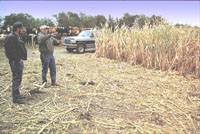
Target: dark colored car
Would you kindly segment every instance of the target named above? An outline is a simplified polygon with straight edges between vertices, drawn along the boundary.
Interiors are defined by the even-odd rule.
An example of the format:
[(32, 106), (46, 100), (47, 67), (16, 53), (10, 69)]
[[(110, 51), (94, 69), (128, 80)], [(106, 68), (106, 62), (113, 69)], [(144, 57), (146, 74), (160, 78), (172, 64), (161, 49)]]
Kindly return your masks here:
[(94, 31), (92, 30), (86, 30), (82, 31), (78, 36), (73, 36), (64, 38), (64, 44), (62, 45), (66, 46), (67, 51), (69, 52), (73, 52), (75, 49), (77, 53), (84, 53), (86, 51), (90, 51), (95, 52), (96, 48), (95, 46)]

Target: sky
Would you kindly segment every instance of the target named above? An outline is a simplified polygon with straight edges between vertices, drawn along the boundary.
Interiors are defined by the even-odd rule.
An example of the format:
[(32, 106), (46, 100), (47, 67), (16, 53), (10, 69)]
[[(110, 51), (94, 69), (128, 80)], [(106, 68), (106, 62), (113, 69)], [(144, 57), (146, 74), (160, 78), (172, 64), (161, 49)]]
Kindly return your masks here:
[(141, 15), (143, 14), (149, 17), (153, 15), (160, 16), (166, 19), (168, 23), (174, 24), (178, 23), (183, 24), (187, 24), (193, 26), (200, 26), (200, 1), (118, 1), (62, 1), (0, 1), (0, 16), (3, 17), (11, 14), (12, 13), (27, 13), (31, 15), (35, 18), (42, 18), (46, 17), (51, 19), (55, 22), (54, 14), (57, 14), (63, 11), (67, 13), (69, 11), (79, 14), (81, 12), (87, 15), (93, 15), (91, 16), (100, 15), (104, 15), (108, 19), (109, 14), (114, 18), (118, 17), (119, 18), (123, 17), (124, 13), (128, 13), (132, 15), (137, 15), (135, 14)]

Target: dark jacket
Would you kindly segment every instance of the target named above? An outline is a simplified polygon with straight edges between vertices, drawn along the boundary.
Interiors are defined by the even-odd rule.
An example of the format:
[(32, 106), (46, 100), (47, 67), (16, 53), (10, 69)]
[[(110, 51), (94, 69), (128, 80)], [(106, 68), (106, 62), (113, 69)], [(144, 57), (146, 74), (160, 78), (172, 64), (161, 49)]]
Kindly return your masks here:
[(39, 50), (41, 53), (53, 54), (54, 50), (54, 45), (59, 45), (58, 43), (59, 41), (53, 37), (52, 38), (50, 34), (44, 34), (40, 32), (38, 35)]
[(21, 39), (20, 36), (13, 32), (9, 34), (5, 41), (4, 48), (5, 46), (5, 52), (8, 59), (11, 60), (18, 62), (21, 60), (19, 59), (27, 60), (27, 51), (24, 45), (24, 43)]

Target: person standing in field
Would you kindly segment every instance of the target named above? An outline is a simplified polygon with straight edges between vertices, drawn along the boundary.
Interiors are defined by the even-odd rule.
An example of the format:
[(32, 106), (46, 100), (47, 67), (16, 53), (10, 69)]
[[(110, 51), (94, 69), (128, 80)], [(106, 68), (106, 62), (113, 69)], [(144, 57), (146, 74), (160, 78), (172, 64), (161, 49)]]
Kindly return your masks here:
[(24, 104), (22, 95), (20, 97), (19, 87), (21, 83), (22, 79), (24, 65), (23, 60), (27, 60), (27, 51), (25, 47), (24, 43), (22, 40), (20, 35), (23, 29), (23, 26), (21, 22), (15, 22), (13, 26), (13, 32), (10, 33), (6, 39), (4, 44), (6, 56), (9, 60), (10, 67), (12, 72), (12, 93), (13, 103)]
[(59, 45), (60, 43), (60, 41), (54, 38), (55, 34), (56, 33), (53, 33), (49, 34), (48, 31), (49, 27), (45, 25), (44, 25), (40, 27), (41, 32), (38, 35), (38, 41), (39, 45), (40, 57), (42, 64), (42, 84), (46, 84), (45, 85), (46, 88), (50, 86), (47, 86), (47, 80), (46, 75), (47, 77), (48, 68), (50, 69), (51, 83), (52, 86), (59, 86), (56, 82), (56, 65), (54, 55), (53, 56), (54, 50), (54, 45)]

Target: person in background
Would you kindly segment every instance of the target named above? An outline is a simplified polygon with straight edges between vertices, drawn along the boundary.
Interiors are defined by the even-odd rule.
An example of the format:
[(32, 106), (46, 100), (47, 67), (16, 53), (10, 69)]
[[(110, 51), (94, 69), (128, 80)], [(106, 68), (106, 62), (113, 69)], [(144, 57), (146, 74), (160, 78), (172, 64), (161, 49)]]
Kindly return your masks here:
[[(50, 33), (55, 35), (54, 38), (58, 40), (61, 40), (61, 36), (59, 34), (56, 30), (54, 27), (53, 30), (52, 28)], [(54, 45), (58, 45), (60, 44), (56, 44)], [(59, 41), (58, 43), (60, 43)], [(55, 41), (55, 43), (56, 43), (56, 42)]]
[(45, 84), (46, 89), (47, 88), (50, 86), (47, 86), (47, 80), (46, 75), (47, 77), (48, 68), (50, 69), (51, 85), (54, 86), (59, 86), (56, 82), (56, 65), (54, 55), (53, 56), (54, 50), (54, 45), (58, 45), (62, 42), (61, 41), (54, 38), (56, 36), (55, 33), (53, 33), (49, 34), (48, 31), (49, 27), (45, 25), (44, 25), (40, 27), (40, 31), (41, 31), (38, 35), (38, 41), (39, 45), (40, 57), (42, 64), (42, 84)]
[(27, 38), (28, 40), (27, 35), (27, 33), (26, 28), (23, 27), (21, 33), (21, 38), (25, 45), (28, 44)]
[(19, 87), (21, 83), (22, 79), (24, 65), (23, 60), (27, 60), (27, 51), (24, 45), (24, 43), (21, 38), (20, 35), (23, 29), (23, 26), (21, 22), (17, 22), (13, 24), (13, 30), (7, 37), (4, 44), (6, 56), (9, 60), (10, 67), (12, 72), (12, 93), (13, 103), (24, 104), (23, 100), (23, 96), (20, 96)]
[(9, 25), (7, 25), (6, 32), (6, 34), (9, 34), (11, 31), (11, 26)]

